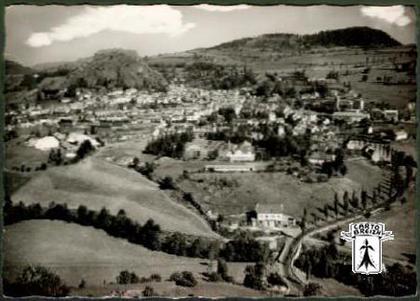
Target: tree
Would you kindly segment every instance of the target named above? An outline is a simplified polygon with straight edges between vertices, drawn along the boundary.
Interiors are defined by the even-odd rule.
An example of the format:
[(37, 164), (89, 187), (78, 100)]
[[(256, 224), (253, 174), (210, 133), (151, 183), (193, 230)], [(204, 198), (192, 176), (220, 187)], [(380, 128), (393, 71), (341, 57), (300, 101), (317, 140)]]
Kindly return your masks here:
[(146, 286), (144, 290), (142, 291), (142, 295), (145, 297), (158, 296), (158, 295), (155, 291), (153, 287), (149, 286)]
[(362, 190), (361, 195), (361, 203), (363, 210), (365, 210), (367, 206), (367, 192), (364, 190)]
[(264, 276), (265, 278), (265, 267), (263, 263), (258, 263), (254, 265), (256, 266), (247, 266), (245, 270), (244, 286), (254, 289), (259, 290), (264, 290), (266, 286)]
[(111, 223), (111, 217), (109, 212), (104, 206), (99, 213), (96, 219), (96, 227), (100, 229), (104, 229), (105, 230), (110, 229)]
[(338, 194), (339, 193), (335, 192), (334, 199), (334, 208), (335, 216), (338, 217), (338, 214), (339, 210), (338, 212), (339, 204)]
[(193, 287), (197, 285), (197, 281), (192, 273), (188, 271), (184, 271), (181, 273), (177, 272), (172, 274), (169, 279), (171, 281), (175, 281), (176, 285), (189, 287)]
[(84, 289), (86, 286), (86, 281), (82, 278), (78, 286), (79, 289)]
[(122, 271), (121, 271), (119, 275), (116, 278), (116, 282), (119, 284), (134, 284), (139, 282), (139, 278), (134, 272), (130, 272), (126, 270)]
[(80, 224), (81, 223), (83, 225), (87, 225), (88, 223), (87, 218), (88, 214), (88, 210), (86, 206), (82, 205), (80, 205), (77, 210), (77, 218)]
[(131, 160), (133, 161), (129, 163), (128, 167), (131, 168), (137, 169), (140, 162), (140, 159), (137, 157), (135, 157)]
[(67, 296), (69, 292), (69, 288), (62, 281), (59, 276), (42, 266), (26, 266), (16, 278), (15, 282), (4, 282), (4, 291), (5, 295), (16, 297), (27, 296), (32, 296), (36, 295), (41, 296), (45, 296), (60, 297)]
[(83, 141), (76, 152), (77, 158), (82, 159), (87, 155), (94, 150), (94, 148), (90, 140), (88, 139), (87, 139)]
[(346, 216), (348, 214), (349, 206), (349, 196), (347, 191), (345, 191), (343, 197), (343, 208)]
[(217, 273), (223, 278), (221, 279), (226, 279), (228, 276), (228, 267), (225, 260), (224, 260), (220, 258), (217, 261)]
[(165, 176), (160, 182), (160, 188), (164, 190), (172, 190), (176, 188), (176, 185), (172, 177), (170, 176)]
[(307, 213), (307, 209), (305, 208), (304, 207), (303, 214), (300, 225), (302, 233), (303, 232), (304, 232), (306, 228)]
[(60, 149), (51, 149), (51, 150), (49, 154), (48, 162), (50, 163), (54, 163), (58, 166), (59, 165), (61, 165), (62, 161), (63, 161), (61, 151)]
[(150, 179), (152, 178), (153, 173), (155, 169), (155, 164), (154, 166), (153, 162), (146, 162), (144, 166), (139, 168), (138, 167), (138, 172), (139, 172), (143, 175)]
[(326, 219), (328, 219), (329, 215), (329, 205), (327, 204), (325, 204), (324, 209), (324, 214)]
[(314, 296), (319, 295), (322, 288), (318, 283), (310, 282), (304, 286), (303, 293), (304, 296)]
[(358, 209), (359, 205), (359, 198), (357, 196), (355, 191), (353, 191), (352, 196), (352, 202), (351, 204), (354, 208)]

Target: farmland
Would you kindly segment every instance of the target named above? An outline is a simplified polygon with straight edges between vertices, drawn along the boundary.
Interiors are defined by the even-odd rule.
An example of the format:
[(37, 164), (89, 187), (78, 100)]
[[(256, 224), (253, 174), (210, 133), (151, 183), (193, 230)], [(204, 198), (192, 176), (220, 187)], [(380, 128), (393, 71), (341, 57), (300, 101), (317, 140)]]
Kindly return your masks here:
[(76, 208), (82, 204), (94, 210), (99, 210), (104, 206), (112, 213), (117, 213), (120, 209), (124, 209), (129, 217), (141, 223), (145, 222), (151, 218), (165, 230), (172, 231), (177, 231), (189, 234), (207, 236), (215, 236), (208, 225), (196, 215), (180, 205), (175, 203), (159, 190), (157, 185), (135, 172), (119, 167), (96, 158), (89, 158), (77, 164), (51, 168), (44, 172), (36, 175), (26, 184), (19, 189), (12, 195), (12, 199), (16, 202), (22, 201), (27, 204), (39, 202), (43, 206), (48, 206), (51, 202), (67, 204), (69, 208)]
[[(138, 245), (131, 244), (124, 240), (108, 236), (105, 232), (96, 229), (58, 221), (36, 220), (38, 221), (26, 221), (7, 227), (4, 239), (5, 261), (5, 275), (12, 280), (25, 264), (40, 264), (56, 272), (69, 286), (77, 286), (82, 279), (86, 279), (88, 286), (83, 292), (75, 289), (74, 294), (82, 293), (84, 295), (109, 295), (113, 289), (126, 289), (143, 291), (145, 284), (127, 286), (115, 284), (115, 277), (124, 269), (135, 272), (139, 277), (148, 277), (154, 273), (160, 274), (163, 282), (150, 284), (160, 293), (167, 296), (203, 295), (205, 291), (213, 292), (214, 296), (232, 296), (236, 294), (252, 296), (258, 296), (259, 292), (236, 285), (224, 283), (209, 283), (203, 280), (202, 273), (207, 271), (208, 260), (183, 257), (148, 250)], [(173, 282), (166, 281), (171, 273), (186, 270), (193, 272), (200, 282), (196, 287), (189, 289), (176, 286)]]
[[(270, 173), (258, 173), (258, 177), (253, 173), (232, 173), (228, 174), (200, 173), (191, 175), (190, 179), (181, 181), (180, 185), (184, 191), (192, 192), (195, 198), (217, 212), (225, 215), (242, 213), (253, 208), (256, 202), (269, 204), (278, 203), (283, 203), (285, 212), (293, 216), (301, 216), (304, 207), (311, 209), (322, 207), (328, 202), (333, 202), (335, 191), (341, 197), (346, 190), (351, 194), (353, 190), (358, 191), (363, 188), (369, 190), (379, 183), (381, 179), (381, 172), (379, 168), (371, 165), (365, 160), (347, 162), (348, 174), (344, 177), (331, 178), (327, 183), (303, 183), (298, 179), (287, 174), (278, 172)], [(227, 185), (218, 185), (222, 182), (227, 182)], [(169, 168), (173, 170), (173, 163)], [(163, 163), (160, 168), (164, 170)]]
[[(58, 221), (36, 220), (38, 221), (26, 221), (7, 227), (4, 239), (5, 266), (5, 275), (12, 280), (25, 264), (40, 264), (49, 268), (55, 272), (70, 286), (77, 286), (83, 277), (89, 287), (82, 293), (86, 295), (90, 294), (109, 295), (113, 288), (124, 288), (120, 285), (112, 284), (120, 271), (125, 270), (133, 271), (140, 277), (148, 277), (154, 273), (161, 274), (162, 282), (153, 285), (155, 289), (165, 295), (174, 296), (193, 294), (200, 295), (210, 287), (215, 296), (242, 294), (252, 296), (258, 295), (258, 292), (235, 285), (220, 283), (208, 283), (202, 280), (202, 273), (207, 271), (208, 260), (196, 259), (170, 255), (164, 253), (151, 251), (140, 246), (129, 243), (124, 240), (108, 236), (105, 232), (96, 229)], [(178, 287), (172, 282), (165, 281), (173, 272), (187, 270), (194, 273), (199, 281), (199, 285), (191, 290)], [(140, 284), (129, 289), (143, 290), (145, 284)]]

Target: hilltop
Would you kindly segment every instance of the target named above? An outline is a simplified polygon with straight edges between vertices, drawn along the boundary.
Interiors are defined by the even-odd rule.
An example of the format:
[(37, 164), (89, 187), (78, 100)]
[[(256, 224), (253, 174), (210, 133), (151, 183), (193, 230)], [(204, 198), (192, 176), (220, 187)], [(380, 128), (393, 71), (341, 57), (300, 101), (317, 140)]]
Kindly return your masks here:
[(12, 60), (6, 59), (5, 60), (5, 73), (9, 75), (21, 75), (34, 73), (34, 70), (19, 63)]
[(138, 55), (135, 51), (118, 49), (98, 51), (92, 58), (83, 63), (68, 74), (71, 83), (76, 83), (80, 86), (84, 86), (90, 88), (102, 87), (109, 88), (126, 88), (149, 89), (160, 90), (164, 89), (166, 82), (161, 74), (149, 67)]
[(222, 50), (226, 51), (230, 50), (234, 50), (239, 48), (256, 49), (263, 51), (284, 51), (309, 49), (313, 47), (360, 47), (369, 48), (390, 47), (401, 46), (401, 44), (386, 33), (380, 30), (374, 29), (367, 27), (352, 27), (342, 29), (323, 31), (315, 34), (305, 35), (287, 34), (281, 33), (267, 34), (252, 38), (247, 38), (236, 40), (218, 45), (208, 49)]
[(157, 71), (148, 66), (146, 62), (134, 51), (117, 49), (97, 51), (94, 56), (69, 63), (55, 63), (50, 65), (46, 64), (33, 69), (10, 60), (6, 60), (6, 92), (15, 92), (36, 89), (45, 90), (63, 89), (75, 85), (80, 87), (93, 88), (97, 88), (104, 87), (109, 89), (120, 88), (132, 88), (152, 90), (164, 90), (167, 83), (163, 76)]

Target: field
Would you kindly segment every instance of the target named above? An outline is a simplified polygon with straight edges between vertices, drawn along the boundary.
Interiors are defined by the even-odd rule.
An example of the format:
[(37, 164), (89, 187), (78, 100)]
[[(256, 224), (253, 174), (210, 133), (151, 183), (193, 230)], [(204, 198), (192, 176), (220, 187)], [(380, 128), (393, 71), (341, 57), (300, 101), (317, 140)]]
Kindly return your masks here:
[[(210, 49), (196, 50), (192, 51), (211, 58), (218, 63), (227, 65), (231, 64), (246, 65), (250, 67), (263, 78), (266, 72), (276, 72), (280, 74), (292, 73), (297, 70), (304, 70), (308, 77), (322, 78), (326, 76), (329, 71), (333, 70), (340, 72), (340, 82), (351, 82), (353, 90), (360, 93), (366, 101), (379, 102), (384, 102), (401, 109), (411, 100), (415, 98), (416, 84), (385, 85), (376, 82), (378, 77), (388, 76), (405, 81), (410, 77), (403, 72), (399, 73), (392, 69), (391, 61), (395, 58), (415, 61), (409, 54), (410, 47), (399, 47), (370, 50), (366, 51), (360, 48), (345, 48), (341, 47), (325, 48), (319, 47), (302, 53), (292, 52), (286, 53), (257, 49), (230, 49), (226, 50)], [(362, 83), (362, 72), (365, 67), (370, 68), (367, 81)], [(179, 54), (178, 60), (191, 61), (191, 57)], [(163, 56), (155, 59), (163, 63), (168, 63)], [(410, 76), (413, 81), (414, 76)]]
[[(296, 178), (281, 172), (267, 173), (231, 173), (227, 174), (207, 173), (200, 173), (191, 175), (190, 179), (180, 182), (181, 188), (185, 191), (193, 193), (195, 199), (203, 203), (214, 211), (225, 215), (242, 213), (253, 208), (257, 202), (269, 204), (280, 203), (284, 204), (285, 213), (294, 216), (301, 217), (304, 206), (309, 210), (316, 210), (316, 207), (324, 206), (326, 202), (333, 203), (335, 191), (341, 197), (346, 190), (351, 194), (353, 190), (359, 191), (362, 187), (369, 190), (378, 184), (382, 177), (382, 171), (377, 167), (373, 166), (365, 160), (347, 161), (348, 173), (345, 177), (331, 178), (327, 183), (316, 183), (310, 184), (302, 182)], [(168, 168), (172, 171), (174, 163), (170, 163)], [(164, 170), (163, 163), (160, 168)]]
[(389, 211), (384, 212), (370, 219), (371, 221), (384, 223), (386, 230), (392, 231), (394, 235), (394, 240), (384, 242), (383, 247), (383, 252), (384, 256), (403, 261), (409, 261), (416, 253), (416, 241), (415, 237), (416, 227), (416, 221), (415, 202), (414, 191), (410, 191), (408, 195), (408, 202), (402, 205), (397, 204)]
[(119, 167), (98, 158), (91, 157), (76, 164), (50, 168), (46, 172), (39, 173), (12, 195), (12, 201), (17, 202), (22, 201), (27, 204), (38, 202), (47, 207), (51, 202), (60, 203), (66, 203), (71, 208), (76, 208), (82, 204), (91, 209), (99, 210), (104, 206), (115, 215), (120, 209), (124, 209), (128, 216), (139, 222), (143, 223), (151, 218), (165, 230), (172, 231), (177, 231), (189, 234), (216, 237), (207, 224), (197, 215), (180, 205), (174, 202), (162, 192), (158, 188), (156, 184), (137, 173), (126, 168)]
[[(172, 296), (193, 294), (202, 295), (210, 291), (215, 295), (245, 295), (256, 296), (258, 292), (235, 285), (219, 283), (215, 284), (205, 282), (201, 274), (207, 271), (208, 260), (175, 256), (149, 250), (121, 239), (111, 237), (101, 230), (58, 221), (34, 220), (7, 226), (4, 238), (4, 269), (5, 277), (12, 280), (23, 266), (29, 264), (39, 264), (47, 267), (58, 274), (69, 286), (77, 286), (83, 277), (87, 284), (86, 290), (77, 292), (85, 295), (90, 294), (108, 295), (113, 288), (117, 287), (124, 288), (124, 286), (112, 285), (120, 271), (125, 270), (133, 271), (140, 277), (149, 277), (153, 272), (162, 275), (162, 282), (149, 284), (163, 294)], [(173, 272), (187, 270), (193, 272), (199, 281), (199, 285), (191, 290), (178, 287), (172, 282), (165, 281)], [(141, 289), (146, 285), (140, 284), (130, 289)]]
[(38, 167), (42, 163), (47, 163), (48, 159), (49, 152), (45, 152), (32, 147), (27, 146), (24, 144), (24, 140), (19, 138), (12, 141), (6, 143), (5, 157), (6, 157), (5, 163), (5, 167), (9, 169), (16, 167), (20, 168), (22, 164), (26, 166), (31, 168)]

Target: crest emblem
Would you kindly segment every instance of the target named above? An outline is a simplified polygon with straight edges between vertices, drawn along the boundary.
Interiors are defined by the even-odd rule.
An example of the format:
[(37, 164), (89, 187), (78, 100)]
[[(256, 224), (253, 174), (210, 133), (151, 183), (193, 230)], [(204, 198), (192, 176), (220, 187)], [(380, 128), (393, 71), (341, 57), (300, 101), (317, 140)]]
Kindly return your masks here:
[(377, 274), (382, 272), (382, 242), (388, 240), (393, 240), (394, 237), (391, 231), (385, 231), (385, 223), (363, 222), (358, 223), (353, 223), (349, 224), (349, 232), (342, 231), (340, 237), (346, 241), (352, 242), (352, 269), (354, 273), (369, 274)]

